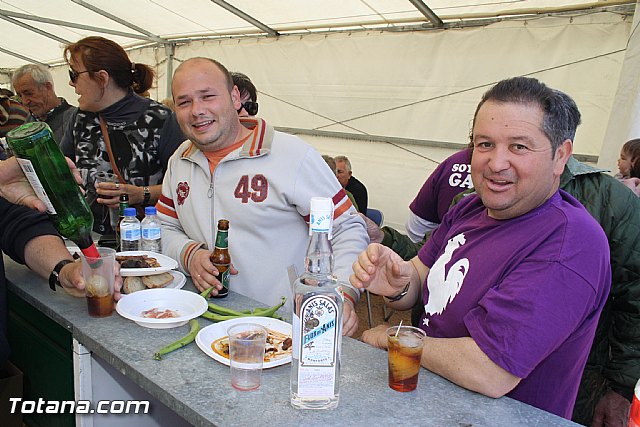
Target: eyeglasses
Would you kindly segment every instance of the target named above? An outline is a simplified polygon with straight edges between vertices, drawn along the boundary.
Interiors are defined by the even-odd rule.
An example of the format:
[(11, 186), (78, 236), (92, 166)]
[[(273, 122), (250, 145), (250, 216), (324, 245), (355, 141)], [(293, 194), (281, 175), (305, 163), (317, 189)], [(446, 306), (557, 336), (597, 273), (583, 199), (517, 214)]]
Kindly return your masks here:
[(78, 72), (74, 70), (70, 69), (68, 70), (69, 76), (69, 77), (72, 83), (76, 83), (77, 80), (82, 73), (87, 73), (91, 71), (89, 70), (87, 70)]
[(258, 110), (258, 103), (256, 102), (251, 101), (247, 101), (243, 103), (242, 102), (241, 107), (238, 111), (238, 113), (244, 108), (247, 112), (249, 116), (254, 116), (257, 114)]

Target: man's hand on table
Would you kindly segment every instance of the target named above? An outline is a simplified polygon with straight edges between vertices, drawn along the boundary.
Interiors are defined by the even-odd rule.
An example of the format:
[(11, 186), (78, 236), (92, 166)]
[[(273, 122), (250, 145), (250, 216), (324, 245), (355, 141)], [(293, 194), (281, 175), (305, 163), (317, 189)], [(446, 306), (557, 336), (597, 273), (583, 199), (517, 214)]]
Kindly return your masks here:
[(625, 398), (612, 390), (609, 390), (600, 400), (597, 404), (594, 413), (591, 425), (591, 427), (625, 427), (629, 416), (630, 402)]
[(362, 341), (368, 344), (381, 349), (387, 349), (387, 343), (386, 330), (391, 326), (387, 324), (381, 324), (371, 329), (364, 331), (361, 338)]
[[(211, 252), (205, 249), (199, 249), (193, 257), (189, 265), (189, 273), (194, 284), (200, 293), (213, 286), (215, 289), (211, 291), (211, 296), (217, 295), (218, 291), (222, 289), (222, 285), (218, 279), (219, 272), (214, 266), (210, 259)], [(230, 274), (235, 275), (239, 272), (231, 264), (230, 269)]]

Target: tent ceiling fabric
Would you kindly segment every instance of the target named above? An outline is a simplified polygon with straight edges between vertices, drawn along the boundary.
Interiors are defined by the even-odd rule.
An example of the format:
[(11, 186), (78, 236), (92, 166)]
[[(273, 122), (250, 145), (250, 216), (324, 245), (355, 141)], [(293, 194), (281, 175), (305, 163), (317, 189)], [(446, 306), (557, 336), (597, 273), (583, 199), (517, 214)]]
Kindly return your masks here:
[(30, 62), (57, 64), (61, 62), (64, 45), (89, 35), (104, 35), (127, 48), (150, 43), (184, 43), (194, 38), (229, 37), (242, 36), (259, 37), (325, 31), (339, 31), (380, 28), (390, 30), (400, 30), (407, 27), (436, 28), (441, 19), (444, 25), (463, 25), (467, 21), (485, 18), (502, 18), (515, 15), (530, 15), (636, 3), (632, 0), (589, 1), (569, 0), (366, 0), (289, 0), (285, 1), (263, 0), (50, 0), (0, 0), (0, 31), (5, 35), (0, 42), (0, 69), (11, 70)]

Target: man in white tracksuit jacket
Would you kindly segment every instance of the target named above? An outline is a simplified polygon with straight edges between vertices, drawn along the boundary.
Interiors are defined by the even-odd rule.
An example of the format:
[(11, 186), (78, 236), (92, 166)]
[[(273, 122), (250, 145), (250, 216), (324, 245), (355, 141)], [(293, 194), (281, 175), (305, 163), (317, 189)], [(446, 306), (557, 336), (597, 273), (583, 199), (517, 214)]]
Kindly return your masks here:
[[(333, 238), (335, 265), (334, 272), (341, 281), (347, 284), (353, 263), (368, 244), (368, 238), (363, 221), (356, 212), (341, 186), (318, 152), (297, 137), (275, 131), (260, 118), (239, 119), (236, 112), (240, 105), (240, 96), (227, 71), (221, 64), (207, 58), (195, 58), (182, 63), (176, 71), (173, 81), (173, 93), (178, 121), (188, 139), (178, 148), (170, 160), (157, 207), (163, 228), (163, 252), (179, 261), (180, 269), (190, 275), (199, 291), (215, 285), (214, 295), (221, 286), (217, 278), (217, 271), (208, 258), (214, 245), (217, 221), (223, 218), (230, 221), (229, 250), (233, 265), (238, 272), (230, 278), (230, 289), (269, 305), (275, 305), (283, 295), (291, 302), (291, 290), (286, 269), (293, 264), (301, 274), (308, 241), (309, 202), (312, 196), (332, 197), (335, 207)], [(350, 335), (357, 330), (357, 317), (354, 308), (359, 296), (358, 290), (346, 288), (343, 334)]]

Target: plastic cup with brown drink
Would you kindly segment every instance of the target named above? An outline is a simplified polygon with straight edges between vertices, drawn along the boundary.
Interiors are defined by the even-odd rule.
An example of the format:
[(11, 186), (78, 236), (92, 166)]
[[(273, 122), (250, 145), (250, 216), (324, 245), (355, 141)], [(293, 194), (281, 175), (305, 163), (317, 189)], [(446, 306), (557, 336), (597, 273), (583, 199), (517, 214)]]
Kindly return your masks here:
[(89, 315), (93, 317), (106, 317), (111, 315), (113, 311), (113, 301), (116, 267), (115, 250), (109, 248), (99, 247), (98, 250), (100, 258), (81, 256), (82, 262), (82, 272), (85, 283), (85, 293), (87, 301)]
[(424, 331), (418, 328), (409, 326), (393, 326), (386, 330), (388, 349), (388, 377), (389, 387), (397, 391), (403, 392), (407, 392), (415, 390), (417, 386), (423, 347), (423, 340), (426, 335)]

